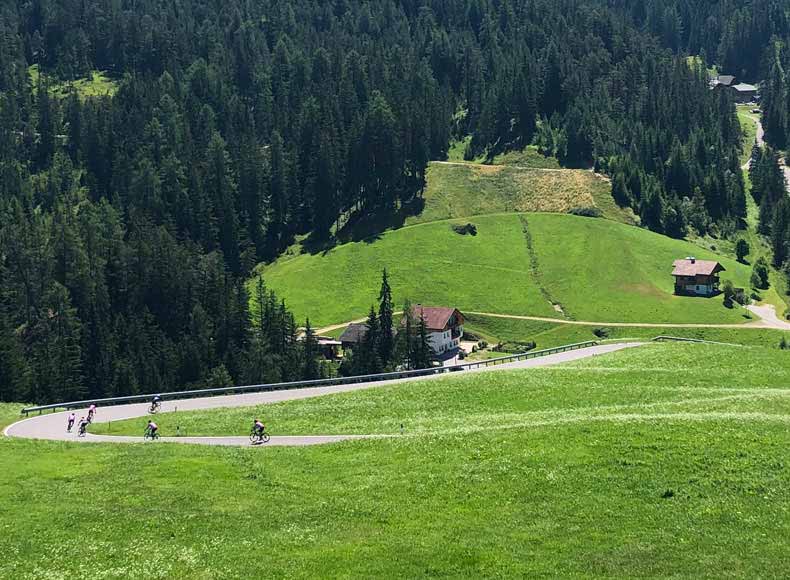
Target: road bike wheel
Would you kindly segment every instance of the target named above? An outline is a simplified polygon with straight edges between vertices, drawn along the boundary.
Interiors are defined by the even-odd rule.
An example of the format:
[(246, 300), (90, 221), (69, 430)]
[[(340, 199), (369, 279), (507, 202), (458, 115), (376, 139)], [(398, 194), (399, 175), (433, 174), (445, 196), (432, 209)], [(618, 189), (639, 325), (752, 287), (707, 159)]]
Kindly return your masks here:
[(261, 436), (261, 440), (264, 444), (265, 443), (269, 442), (270, 439), (270, 435), (267, 433), (263, 433)]
[(254, 444), (258, 441), (258, 435), (255, 433), (251, 433), (249, 438), (251, 443)]

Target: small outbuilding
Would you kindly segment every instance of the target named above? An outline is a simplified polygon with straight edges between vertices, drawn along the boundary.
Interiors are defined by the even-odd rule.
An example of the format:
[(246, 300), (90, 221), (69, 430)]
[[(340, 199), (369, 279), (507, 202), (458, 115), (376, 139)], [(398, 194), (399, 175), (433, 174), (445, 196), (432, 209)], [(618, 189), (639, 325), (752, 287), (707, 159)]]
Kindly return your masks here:
[(676, 260), (673, 264), (674, 268), (672, 274), (675, 278), (675, 294), (693, 296), (712, 296), (719, 293), (719, 273), (726, 270), (720, 263), (714, 261), (698, 260), (692, 256), (684, 259)]
[(368, 326), (364, 323), (353, 323), (348, 325), (339, 338), (341, 344), (344, 351), (352, 350), (362, 342), (367, 334)]

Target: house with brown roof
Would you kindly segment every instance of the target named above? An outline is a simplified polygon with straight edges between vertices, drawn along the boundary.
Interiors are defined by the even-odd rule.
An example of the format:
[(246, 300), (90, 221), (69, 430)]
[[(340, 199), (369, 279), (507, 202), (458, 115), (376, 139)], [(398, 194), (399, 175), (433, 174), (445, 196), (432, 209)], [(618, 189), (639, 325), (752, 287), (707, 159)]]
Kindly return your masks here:
[(697, 296), (711, 296), (719, 293), (719, 273), (726, 270), (720, 263), (714, 261), (698, 260), (692, 256), (687, 258), (674, 261), (672, 274), (675, 278), (675, 294)]
[(421, 318), (424, 319), (428, 334), (429, 343), (435, 353), (439, 354), (458, 349), (464, 330), (464, 316), (458, 309), (449, 307), (430, 307), (417, 304), (412, 307), (412, 316), (415, 321), (419, 322)]
[[(419, 305), (412, 306), (411, 315), (416, 327), (422, 317), (425, 321), (429, 343), (435, 354), (442, 354), (460, 348), (460, 341), (463, 336), (464, 317), (458, 309), (449, 307), (432, 307)], [(352, 350), (364, 341), (368, 328), (367, 323), (353, 323), (348, 325), (344, 331), (338, 339), (342, 345), (344, 351)], [(393, 328), (393, 333), (397, 334), (399, 328)], [(405, 316), (401, 323), (401, 327), (405, 324)]]

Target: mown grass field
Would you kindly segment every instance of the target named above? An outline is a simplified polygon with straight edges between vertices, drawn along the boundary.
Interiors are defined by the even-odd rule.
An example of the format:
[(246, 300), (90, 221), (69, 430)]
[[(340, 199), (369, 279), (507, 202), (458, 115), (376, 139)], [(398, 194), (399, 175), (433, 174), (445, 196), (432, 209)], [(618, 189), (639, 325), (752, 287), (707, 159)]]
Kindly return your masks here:
[[(625, 223), (636, 223), (632, 212), (619, 208), (611, 197), (611, 184), (604, 178), (584, 170), (560, 169), (550, 159), (545, 162), (546, 167), (538, 168), (530, 156), (523, 152), (504, 155), (498, 165), (432, 163), (428, 168), (424, 210), (418, 215), (408, 219), (407, 224), (422, 223), (445, 219), (506, 212), (550, 212), (565, 213), (575, 208), (599, 208), (605, 217)], [(521, 160), (527, 165), (519, 165)]]
[[(605, 220), (553, 214), (508, 214), (426, 224), (384, 233), (377, 240), (345, 244), (321, 254), (286, 257), (261, 270), (266, 283), (286, 299), (300, 321), (309, 316), (314, 328), (363, 318), (377, 298), (382, 268), (388, 268), (397, 306), (406, 298), (427, 305), (450, 305), (472, 312), (561, 317), (550, 302), (560, 303), (568, 315), (578, 320), (617, 322), (744, 323), (743, 310), (723, 308), (721, 297), (709, 299), (673, 296), (672, 261), (692, 254), (701, 259), (720, 259), (728, 271), (724, 276), (739, 286), (748, 286), (750, 268), (683, 241), (673, 240), (641, 229)], [(474, 222), (478, 232), (477, 236), (455, 234), (452, 224)], [(535, 261), (529, 252), (523, 219), (531, 235)]]
[[(0, 472), (0, 509), (2, 517), (0, 576), (17, 578), (66, 577), (238, 578), (264, 574), (276, 577), (417, 577), (614, 576), (773, 577), (790, 567), (790, 472), (786, 458), (790, 440), (789, 355), (766, 350), (694, 345), (655, 345), (554, 368), (460, 376), (268, 406), (261, 410), (232, 410), (193, 416), (193, 431), (246, 433), (252, 413), (261, 413), (274, 433), (374, 432), (396, 434), (403, 422), (406, 435), (310, 448), (215, 448), (168, 445), (84, 445), (0, 440), (0, 462), (13, 467)], [(171, 428), (168, 417), (161, 416), (163, 430)]]
[(607, 332), (605, 340), (623, 341), (633, 339), (650, 340), (658, 336), (669, 336), (777, 349), (783, 337), (790, 342), (790, 332), (770, 329), (671, 328), (639, 327), (603, 327), (568, 325), (568, 324), (501, 318), (474, 315), (467, 315), (465, 329), (491, 344), (535, 342), (537, 349), (551, 348), (557, 346), (593, 340), (601, 340), (593, 331), (599, 328), (604, 328)]

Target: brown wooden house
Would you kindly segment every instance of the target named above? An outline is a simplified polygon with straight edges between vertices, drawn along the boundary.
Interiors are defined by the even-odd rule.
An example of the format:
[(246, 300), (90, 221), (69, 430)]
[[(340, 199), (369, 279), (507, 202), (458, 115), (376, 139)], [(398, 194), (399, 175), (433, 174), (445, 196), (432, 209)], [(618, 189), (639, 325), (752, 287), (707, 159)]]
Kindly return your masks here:
[(719, 293), (719, 273), (726, 270), (720, 263), (713, 261), (698, 260), (692, 256), (685, 259), (677, 260), (673, 263), (674, 268), (672, 274), (675, 278), (675, 294), (697, 296), (712, 296)]

